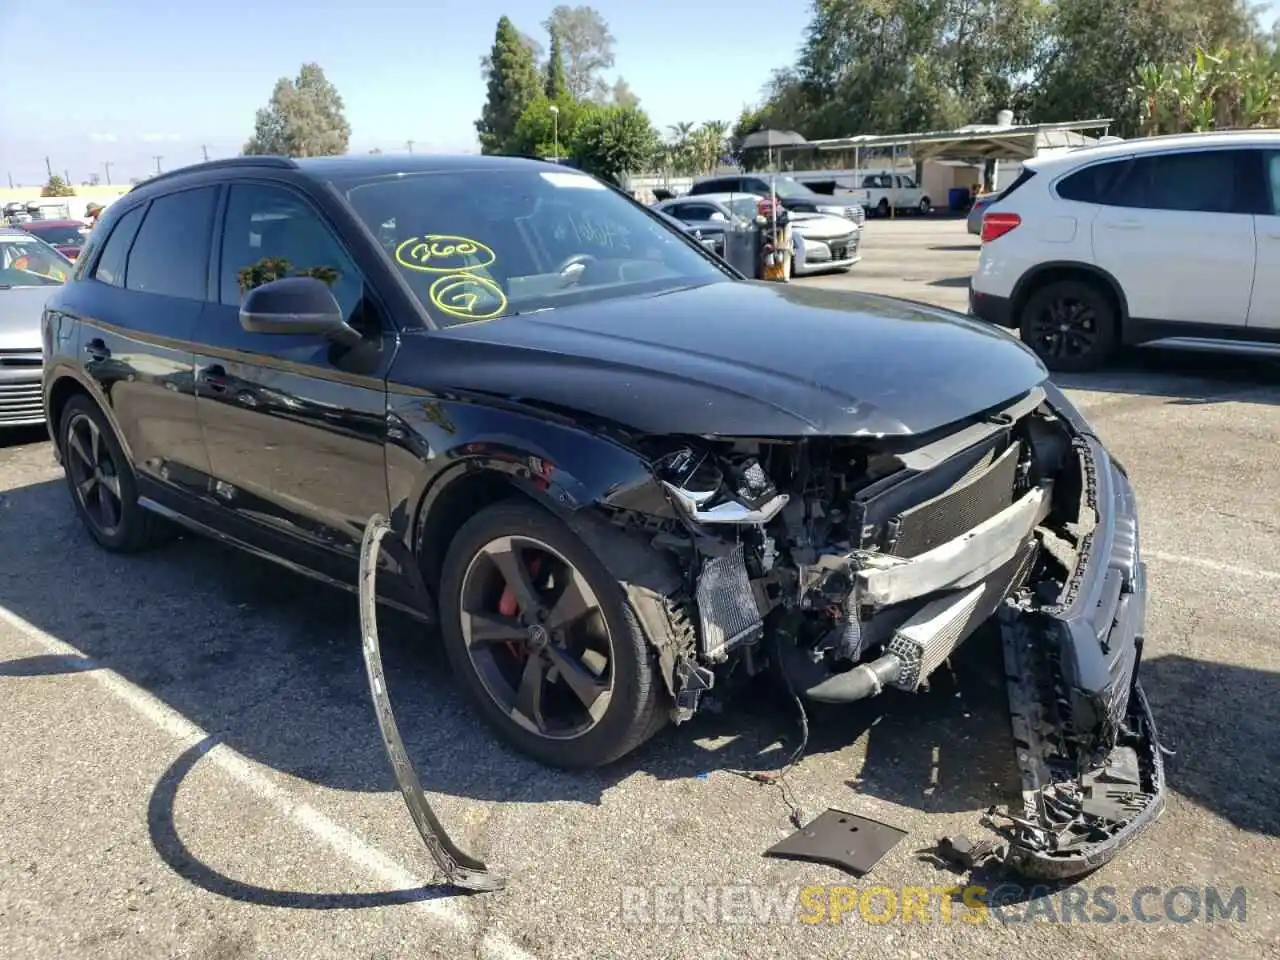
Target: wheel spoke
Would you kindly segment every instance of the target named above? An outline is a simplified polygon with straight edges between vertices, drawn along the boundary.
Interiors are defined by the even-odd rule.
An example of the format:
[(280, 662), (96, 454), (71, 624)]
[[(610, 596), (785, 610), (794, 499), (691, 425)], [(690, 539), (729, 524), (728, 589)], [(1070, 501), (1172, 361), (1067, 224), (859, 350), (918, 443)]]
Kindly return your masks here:
[(98, 465), (101, 463), (102, 449), (102, 443), (100, 431), (95, 423), (90, 419), (86, 418), (85, 422), (88, 426), (90, 434), (90, 451), (92, 459), (90, 462), (94, 465)]
[(100, 483), (97, 488), (97, 495), (103, 527), (108, 530), (113, 529), (119, 524), (121, 513), (119, 503), (111, 494), (105, 483)]
[(98, 484), (98, 480), (95, 475), (91, 474), (76, 484), (76, 488), (82, 499), (87, 505), (90, 494), (94, 491)]
[(481, 613), (463, 613), (468, 621), (467, 640), (471, 646), (481, 646), (506, 641), (521, 641), (527, 638), (527, 630), (514, 619), (495, 614)]
[(548, 614), (546, 626), (551, 630), (562, 630), (599, 608), (593, 594), (581, 574), (571, 568), (567, 568), (569, 579), (560, 596)]
[(546, 666), (540, 656), (534, 654), (529, 656), (521, 676), (514, 709), (523, 717), (535, 726), (539, 732), (546, 732), (547, 726), (542, 706), (542, 696), (546, 673)]
[(113, 474), (104, 474), (102, 478), (102, 483), (118, 504), (121, 500), (121, 490), (119, 477)]
[(520, 612), (532, 617), (541, 607), (537, 592), (533, 585), (529, 572), (512, 538), (507, 537), (495, 542), (489, 549), (489, 555), (499, 570), (505, 583), (513, 590)]
[(86, 446), (80, 431), (72, 429), (69, 435), (69, 444), (78, 459), (87, 467), (91, 470), (94, 465), (89, 449)]
[(577, 658), (554, 646), (549, 646), (547, 650), (560, 675), (593, 718), (598, 720), (608, 705), (608, 684), (594, 675)]

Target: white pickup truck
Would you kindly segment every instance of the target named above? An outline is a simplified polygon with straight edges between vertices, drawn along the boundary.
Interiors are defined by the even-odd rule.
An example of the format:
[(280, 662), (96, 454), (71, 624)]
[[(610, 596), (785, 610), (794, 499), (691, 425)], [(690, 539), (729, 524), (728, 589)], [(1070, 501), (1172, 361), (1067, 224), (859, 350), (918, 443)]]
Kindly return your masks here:
[(867, 191), (867, 213), (886, 217), (892, 212), (913, 212), (927, 215), (932, 209), (932, 201), (910, 175), (886, 173), (867, 174), (863, 177), (861, 186)]

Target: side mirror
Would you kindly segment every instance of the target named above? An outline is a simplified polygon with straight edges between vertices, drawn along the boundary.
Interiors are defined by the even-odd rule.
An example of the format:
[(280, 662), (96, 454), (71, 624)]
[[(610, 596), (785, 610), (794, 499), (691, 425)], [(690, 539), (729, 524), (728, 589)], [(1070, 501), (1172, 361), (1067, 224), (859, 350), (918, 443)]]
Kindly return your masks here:
[(346, 346), (353, 346), (361, 342), (360, 334), (346, 323), (340, 306), (326, 284), (316, 277), (284, 277), (253, 288), (245, 296), (239, 312), (241, 327), (250, 332), (267, 334), (322, 335)]

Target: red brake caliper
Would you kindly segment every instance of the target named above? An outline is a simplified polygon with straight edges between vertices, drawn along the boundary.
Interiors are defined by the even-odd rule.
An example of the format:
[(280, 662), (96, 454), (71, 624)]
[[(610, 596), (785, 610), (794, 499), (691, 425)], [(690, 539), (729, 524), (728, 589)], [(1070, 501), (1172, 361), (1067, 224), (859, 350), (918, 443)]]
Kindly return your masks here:
[[(514, 590), (510, 585), (506, 585), (499, 601), (499, 613), (505, 617), (515, 617), (519, 611), (519, 607)], [(527, 567), (531, 579), (537, 576), (541, 563), (541, 557), (536, 555), (527, 562)], [(514, 641), (504, 641), (513, 656), (517, 657), (523, 652)]]

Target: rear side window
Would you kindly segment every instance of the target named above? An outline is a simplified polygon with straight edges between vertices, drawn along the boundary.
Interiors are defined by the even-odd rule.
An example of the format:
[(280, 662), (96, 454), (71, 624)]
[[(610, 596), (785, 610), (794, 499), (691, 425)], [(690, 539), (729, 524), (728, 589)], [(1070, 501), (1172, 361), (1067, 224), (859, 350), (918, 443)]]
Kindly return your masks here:
[(1110, 192), (1130, 163), (1129, 157), (1125, 159), (1102, 163), (1093, 164), (1066, 177), (1057, 186), (1057, 195), (1063, 199), (1088, 203), (1106, 203)]
[(1112, 204), (1131, 208), (1191, 212), (1236, 213), (1247, 212), (1249, 200), (1245, 174), (1247, 157), (1242, 150), (1215, 150), (1175, 153), (1135, 158), (1124, 177), (1115, 188)]
[(129, 290), (193, 300), (206, 300), (210, 237), (217, 193), (216, 187), (203, 187), (159, 197), (151, 203), (129, 255), (126, 283)]
[(94, 278), (104, 283), (121, 288), (125, 287), (125, 270), (130, 249), (141, 222), (145, 203), (123, 214), (113, 227), (94, 270)]
[(1001, 200), (1005, 199), (1032, 179), (1035, 175), (1034, 171), (1024, 167), (1017, 178), (1008, 187), (1003, 190), (998, 192), (996, 199)]
[(693, 185), (690, 191), (690, 195), (727, 192), (741, 192), (738, 179), (729, 178), (704, 181)]

